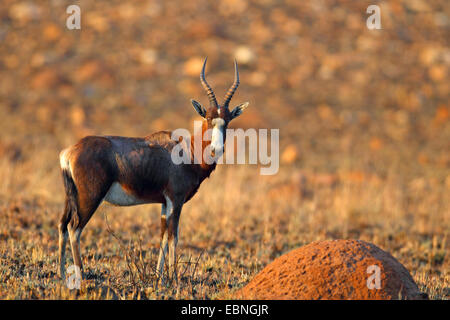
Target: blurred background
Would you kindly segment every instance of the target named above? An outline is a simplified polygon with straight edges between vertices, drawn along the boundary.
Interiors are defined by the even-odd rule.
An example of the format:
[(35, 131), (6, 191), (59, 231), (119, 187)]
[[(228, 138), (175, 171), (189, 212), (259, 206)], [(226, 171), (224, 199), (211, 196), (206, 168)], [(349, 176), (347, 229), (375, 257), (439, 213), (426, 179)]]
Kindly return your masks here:
[[(450, 171), (449, 41), (450, 37), (450, 4), (446, 0), (339, 1), (257, 0), (127, 1), (30, 1), (2, 0), (0, 7), (0, 213), (0, 238), (13, 247), (25, 239), (40, 239), (44, 249), (55, 250), (56, 223), (64, 198), (59, 170), (58, 152), (88, 134), (144, 136), (158, 130), (191, 129), (193, 120), (199, 119), (189, 101), (193, 98), (207, 105), (207, 98), (199, 82), (199, 74), (204, 57), (208, 56), (207, 79), (220, 100), (233, 81), (233, 58), (239, 62), (241, 83), (231, 103), (232, 107), (244, 101), (250, 101), (250, 107), (231, 126), (235, 128), (280, 128), (280, 172), (275, 176), (261, 177), (256, 166), (220, 166), (183, 213), (180, 244), (208, 248), (213, 255), (222, 249), (243, 268), (252, 265), (249, 276), (260, 267), (286, 250), (311, 241), (329, 238), (362, 238), (388, 249), (414, 273), (414, 277), (432, 297), (448, 297), (448, 251)], [(158, 207), (142, 209), (109, 209), (124, 237), (131, 236), (139, 231), (158, 248)], [(81, 7), (81, 30), (67, 30), (66, 7), (75, 3)], [(373, 4), (380, 5), (382, 30), (368, 30), (366, 8)], [(135, 218), (137, 229), (122, 227), (130, 222), (119, 219), (134, 214)], [(100, 232), (104, 226), (99, 217), (86, 232)], [(89, 252), (98, 235), (85, 243)], [(216, 218), (220, 221), (216, 231), (209, 220)], [(231, 248), (222, 243), (236, 243)]]

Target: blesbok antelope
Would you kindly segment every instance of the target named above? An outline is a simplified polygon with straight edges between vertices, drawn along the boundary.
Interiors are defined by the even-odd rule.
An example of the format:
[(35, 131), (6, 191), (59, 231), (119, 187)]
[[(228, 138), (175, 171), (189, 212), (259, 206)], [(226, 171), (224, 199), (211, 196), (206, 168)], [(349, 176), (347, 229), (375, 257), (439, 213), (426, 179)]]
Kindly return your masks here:
[[(174, 164), (171, 157), (172, 150), (180, 141), (171, 140), (171, 131), (161, 131), (142, 138), (107, 136), (89, 136), (82, 139), (76, 144), (60, 152), (60, 161), (66, 194), (65, 207), (59, 223), (59, 257), (61, 278), (65, 279), (65, 250), (68, 234), (74, 262), (82, 271), (82, 264), (80, 252), (80, 237), (83, 229), (100, 204), (104, 201), (120, 206), (128, 206), (151, 203), (161, 203), (161, 241), (157, 268), (162, 282), (166, 252), (169, 251), (169, 271), (177, 281), (175, 263), (178, 238), (178, 226), (183, 204), (192, 198), (205, 178), (209, 177), (216, 166), (216, 162), (193, 161), (189, 164)], [(205, 74), (206, 58), (200, 76), (201, 83), (208, 95), (210, 106), (206, 109), (194, 100), (190, 100), (195, 110), (203, 119), (201, 136), (191, 136), (190, 158), (194, 161), (194, 144), (196, 139), (201, 139), (202, 152), (210, 143), (211, 155), (223, 153), (226, 129), (230, 121), (240, 115), (249, 103), (242, 103), (229, 112), (229, 103), (239, 84), (238, 64), (235, 60), (235, 80), (226, 94), (223, 105), (219, 105), (213, 91), (206, 81)], [(212, 130), (211, 142), (203, 140), (204, 131)]]

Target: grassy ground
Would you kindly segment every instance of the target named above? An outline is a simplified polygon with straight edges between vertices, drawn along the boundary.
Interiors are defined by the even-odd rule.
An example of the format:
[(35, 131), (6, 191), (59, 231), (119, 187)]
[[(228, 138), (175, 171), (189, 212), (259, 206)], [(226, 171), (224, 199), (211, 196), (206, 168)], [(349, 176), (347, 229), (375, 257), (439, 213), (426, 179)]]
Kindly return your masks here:
[(385, 179), (367, 178), (360, 173), (351, 173), (352, 179), (346, 182), (344, 173), (335, 177), (330, 175), (304, 174), (298, 169), (293, 178), (291, 170), (282, 171), (277, 177), (260, 177), (256, 167), (218, 167), (211, 180), (205, 182), (196, 198), (186, 205), (182, 214), (179, 249), (179, 269), (181, 289), (177, 296), (170, 284), (156, 292), (152, 289), (156, 278), (154, 273), (159, 243), (159, 206), (151, 205), (129, 208), (121, 208), (103, 205), (91, 220), (83, 235), (82, 250), (87, 279), (79, 292), (70, 292), (57, 277), (57, 218), (62, 209), (62, 194), (55, 196), (59, 201), (45, 200), (41, 197), (2, 201), (0, 228), (1, 243), (0, 252), (2, 260), (1, 269), (0, 297), (9, 299), (36, 298), (56, 299), (65, 298), (91, 299), (96, 298), (163, 298), (212, 299), (220, 297), (231, 297), (231, 292), (247, 283), (262, 267), (281, 254), (312, 241), (327, 239), (354, 238), (372, 242), (391, 253), (408, 268), (421, 289), (433, 299), (449, 298), (448, 228), (448, 193), (426, 192), (424, 188), (431, 188), (418, 179), (404, 185), (399, 176), (389, 176)]

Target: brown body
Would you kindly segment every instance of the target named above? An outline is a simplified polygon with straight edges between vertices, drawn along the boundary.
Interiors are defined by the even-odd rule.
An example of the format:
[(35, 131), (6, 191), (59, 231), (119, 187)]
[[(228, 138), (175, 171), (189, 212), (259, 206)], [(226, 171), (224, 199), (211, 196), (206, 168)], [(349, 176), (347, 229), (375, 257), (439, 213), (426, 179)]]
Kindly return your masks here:
[[(81, 195), (86, 193), (82, 191), (89, 191), (89, 199), (79, 198), (80, 214), (84, 219), (89, 219), (86, 215), (94, 207), (96, 202), (104, 199), (114, 182), (118, 183), (128, 195), (136, 199), (136, 204), (147, 203), (165, 203), (164, 193), (173, 198), (180, 198), (185, 202), (193, 196), (201, 183), (211, 172), (216, 165), (185, 164), (175, 165), (171, 160), (172, 149), (180, 142), (171, 139), (171, 131), (161, 131), (143, 138), (135, 138), (111, 136), (92, 136), (86, 137), (72, 147), (63, 151), (65, 159), (69, 160), (70, 168), (77, 188), (81, 189)], [(124, 206), (128, 204), (110, 202), (115, 204)], [(83, 181), (87, 181), (86, 186), (83, 186)]]
[[(171, 159), (172, 149), (182, 141), (171, 139), (172, 134), (168, 131), (157, 132), (144, 138), (137, 138), (110, 136), (93, 136), (85, 137), (73, 146), (61, 151), (60, 160), (66, 192), (66, 205), (59, 224), (59, 240), (60, 274), (64, 279), (65, 269), (65, 248), (68, 234), (70, 241), (75, 265), (82, 269), (81, 256), (79, 247), (81, 232), (103, 200), (115, 205), (126, 206), (150, 203), (162, 203), (161, 222), (161, 245), (158, 264), (158, 272), (162, 275), (166, 253), (169, 248), (169, 270), (176, 280), (175, 255), (178, 238), (178, 224), (183, 204), (193, 198), (203, 180), (208, 177), (215, 168), (217, 163), (207, 164), (201, 160), (199, 164), (194, 163), (195, 151), (194, 145), (197, 139), (201, 139), (202, 152), (211, 143), (202, 139), (204, 132), (208, 129), (213, 129), (213, 138), (214, 148), (212, 154), (223, 149), (226, 127), (231, 120), (239, 115), (248, 103), (236, 107), (231, 113), (228, 109), (228, 103), (239, 82), (236, 64), (236, 79), (226, 98), (225, 106), (219, 106), (204, 76), (205, 61), (200, 79), (210, 97), (211, 107), (206, 110), (196, 101), (192, 101), (194, 107), (203, 118), (202, 136), (191, 137), (190, 164), (175, 164)], [(217, 134), (214, 138), (214, 132), (220, 132), (224, 135)]]

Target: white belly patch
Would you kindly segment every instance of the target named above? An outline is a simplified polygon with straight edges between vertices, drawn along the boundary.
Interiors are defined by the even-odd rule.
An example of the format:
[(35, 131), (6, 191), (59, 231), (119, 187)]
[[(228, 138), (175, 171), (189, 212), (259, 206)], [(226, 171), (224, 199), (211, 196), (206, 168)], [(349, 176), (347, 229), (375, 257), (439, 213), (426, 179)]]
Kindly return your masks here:
[(114, 205), (123, 206), (129, 206), (141, 204), (146, 203), (145, 201), (137, 198), (130, 194), (125, 191), (119, 183), (115, 182), (111, 185), (111, 186), (104, 199), (106, 201)]

